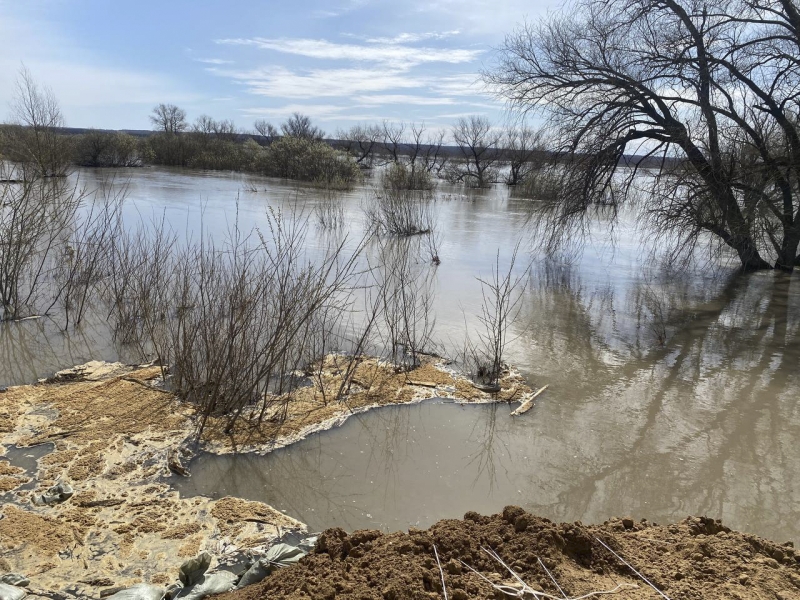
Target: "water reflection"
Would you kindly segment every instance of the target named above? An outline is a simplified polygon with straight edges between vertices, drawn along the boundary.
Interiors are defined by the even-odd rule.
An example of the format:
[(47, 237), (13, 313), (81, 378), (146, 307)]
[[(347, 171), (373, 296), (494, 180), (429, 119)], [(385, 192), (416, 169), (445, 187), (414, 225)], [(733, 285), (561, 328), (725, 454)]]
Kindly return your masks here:
[[(345, 426), (264, 458), (246, 456), (198, 459), (183, 490), (222, 494), (234, 493), (270, 502), (319, 528), (325, 526), (403, 528), (463, 514), (467, 509), (493, 513), (508, 503), (520, 504), (554, 519), (596, 521), (627, 513), (662, 521), (700, 512), (725, 519), (732, 526), (770, 537), (800, 541), (800, 489), (800, 455), (795, 451), (800, 434), (799, 376), (800, 285), (795, 278), (767, 272), (735, 277), (723, 266), (675, 272), (653, 264), (635, 240), (632, 222), (621, 220), (611, 246), (601, 224), (579, 259), (555, 261), (536, 258), (507, 357), (536, 384), (551, 386), (532, 413), (511, 420), (508, 407), (461, 407), (439, 404), (386, 409), (351, 419)], [(476, 276), (489, 274), (498, 248), (503, 259), (526, 235), (527, 204), (498, 189), (472, 194), (442, 186), (439, 210), (441, 266), (435, 269), (435, 339), (459, 345), (466, 321), (470, 327), (482, 301)], [(242, 194), (242, 176), (145, 169), (133, 173), (127, 210), (136, 215), (166, 214), (174, 228), (184, 236), (200, 223), (199, 208), (204, 206), (203, 224), (226, 228), (239, 198), (239, 218), (258, 227), (267, 208), (320, 201), (313, 190), (260, 179), (257, 193)], [(47, 319), (0, 326), (0, 386), (28, 381), (90, 358), (125, 359), (125, 348), (115, 345), (98, 316), (73, 333), (63, 334)], [(335, 232), (318, 231), (309, 242), (320, 248), (345, 233), (356, 243), (362, 236), (361, 189), (343, 195), (345, 229)]]
[[(553, 386), (530, 414), (511, 419), (508, 406), (462, 407), (439, 403), (386, 409), (354, 418), (341, 427), (269, 456), (202, 457), (192, 464), (193, 478), (179, 482), (182, 493), (236, 494), (276, 504), (316, 528), (337, 525), (348, 528), (377, 527), (389, 530), (428, 525), (439, 518), (460, 516), (469, 509), (491, 513), (512, 502), (556, 520), (602, 521), (612, 515), (631, 514), (663, 522), (701, 513), (723, 518), (729, 525), (773, 538), (799, 540), (797, 481), (800, 471), (795, 445), (800, 433), (800, 412), (795, 404), (799, 380), (792, 368), (800, 357), (797, 340), (799, 291), (791, 278), (764, 274), (726, 280), (715, 298), (685, 309), (671, 307), (679, 324), (665, 345), (655, 341), (646, 327), (632, 327), (603, 313), (610, 306), (625, 305), (603, 291), (599, 300), (585, 292), (574, 276), (559, 272), (560, 298), (532, 289), (525, 336), (532, 341), (530, 360), (548, 368), (548, 358), (559, 366), (547, 371)], [(606, 328), (615, 334), (620, 343), (609, 343)]]

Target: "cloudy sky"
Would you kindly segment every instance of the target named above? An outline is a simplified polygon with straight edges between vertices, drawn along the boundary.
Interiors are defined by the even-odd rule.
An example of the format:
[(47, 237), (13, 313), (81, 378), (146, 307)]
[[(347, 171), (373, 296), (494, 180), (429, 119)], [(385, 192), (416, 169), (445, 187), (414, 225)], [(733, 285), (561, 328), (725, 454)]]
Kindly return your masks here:
[(492, 64), (493, 49), (501, 45), (504, 35), (525, 19), (532, 20), (559, 5), (561, 0), (312, 0), (135, 0), (128, 2), (101, 0), (0, 0), (0, 116), (7, 117), (16, 75), (23, 63), (39, 82), (50, 87), (58, 98), (70, 127), (149, 128), (148, 113), (158, 101), (184, 106), (191, 121), (201, 114), (233, 119), (239, 126), (249, 127), (257, 117), (278, 123), (295, 110), (308, 114), (329, 132), (358, 122), (387, 120), (424, 121), (432, 127), (443, 127), (464, 114), (485, 114), (498, 121), (503, 118), (503, 106), (485, 93), (477, 75), (481, 68)]

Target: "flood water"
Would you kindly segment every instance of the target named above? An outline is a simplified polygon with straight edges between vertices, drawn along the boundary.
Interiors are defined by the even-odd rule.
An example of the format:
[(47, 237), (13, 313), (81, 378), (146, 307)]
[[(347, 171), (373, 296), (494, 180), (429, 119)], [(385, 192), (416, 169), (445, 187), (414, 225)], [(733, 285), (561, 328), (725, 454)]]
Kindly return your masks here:
[[(192, 478), (181, 483), (184, 493), (229, 494), (266, 501), (319, 529), (333, 525), (395, 529), (427, 525), (443, 517), (461, 517), (466, 510), (493, 512), (512, 502), (552, 519), (591, 522), (628, 514), (661, 522), (699, 513), (721, 518), (730, 526), (778, 540), (800, 542), (800, 374), (800, 284), (795, 277), (766, 273), (734, 277), (732, 266), (715, 264), (665, 273), (637, 241), (630, 221), (615, 228), (615, 243), (609, 243), (607, 230), (600, 226), (580, 257), (570, 261), (547, 261), (536, 254), (507, 356), (535, 386), (550, 385), (532, 412), (511, 420), (508, 407), (465, 407), (436, 403), (384, 409), (351, 419), (344, 426), (265, 457), (200, 457), (191, 464)], [(439, 209), (441, 265), (436, 269), (435, 335), (444, 345), (457, 340), (480, 307), (480, 285), (474, 277), (490, 275), (497, 251), (505, 262), (519, 239), (527, 248), (526, 202), (510, 198), (503, 188), (477, 194), (443, 186)], [(238, 195), (240, 219), (255, 225), (266, 223), (265, 207), (310, 206), (320, 199), (316, 191), (247, 176), (143, 169), (124, 172), (129, 179), (128, 216), (165, 217), (182, 234), (199, 230), (221, 231), (233, 220)], [(126, 349), (115, 344), (100, 314), (77, 332), (66, 335), (46, 319), (0, 326), (0, 386), (31, 381), (65, 367), (91, 359), (125, 360)], [(346, 223), (353, 240), (362, 236), (361, 205), (367, 190), (359, 189), (346, 194)], [(86, 172), (81, 175), (89, 185), (105, 174)], [(256, 184), (260, 192), (243, 192), (244, 182)], [(322, 233), (311, 235), (310, 244), (322, 243)]]

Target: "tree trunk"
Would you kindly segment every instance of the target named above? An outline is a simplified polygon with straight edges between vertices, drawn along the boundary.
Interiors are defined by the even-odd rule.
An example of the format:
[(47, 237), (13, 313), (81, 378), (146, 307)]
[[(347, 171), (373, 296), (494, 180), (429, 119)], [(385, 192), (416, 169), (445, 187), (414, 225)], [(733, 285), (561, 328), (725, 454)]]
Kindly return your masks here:
[(731, 237), (725, 242), (736, 251), (739, 257), (743, 271), (752, 271), (770, 269), (773, 267), (761, 257), (757, 249), (749, 236)]
[(775, 268), (787, 272), (792, 272), (794, 267), (800, 265), (800, 258), (797, 253), (798, 247), (800, 244), (800, 232), (795, 228), (787, 228), (784, 232), (780, 253), (776, 261)]

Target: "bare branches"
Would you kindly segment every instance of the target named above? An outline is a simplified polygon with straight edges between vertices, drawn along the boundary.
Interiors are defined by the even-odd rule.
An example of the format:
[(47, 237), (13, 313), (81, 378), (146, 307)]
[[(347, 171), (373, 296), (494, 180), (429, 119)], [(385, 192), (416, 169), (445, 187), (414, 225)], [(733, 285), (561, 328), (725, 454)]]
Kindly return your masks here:
[(52, 286), (51, 279), (69, 248), (67, 241), (76, 224), (77, 216), (84, 199), (84, 194), (61, 179), (47, 179), (40, 176), (25, 179), (17, 184), (0, 184), (0, 320), (15, 319), (36, 314), (40, 310), (58, 300), (61, 290)]
[(70, 156), (67, 140), (58, 131), (65, 123), (58, 102), (50, 89), (40, 88), (29, 71), (24, 66), (19, 73), (11, 106), (14, 124), (5, 127), (3, 143), (6, 157), (19, 165), (26, 177), (60, 177), (67, 174)]
[(501, 137), (500, 133), (496, 132), (489, 121), (484, 117), (475, 115), (468, 117), (463, 117), (458, 120), (452, 131), (453, 138), (461, 153), (459, 162), (450, 162), (447, 173), (447, 178), (452, 181), (464, 182), (471, 187), (484, 187), (497, 180), (498, 175), (495, 166), (500, 157), (498, 147)]
[(182, 132), (187, 128), (188, 124), (186, 120), (186, 111), (175, 105), (161, 103), (154, 108), (149, 118), (155, 129), (167, 134), (177, 134)]
[(325, 134), (323, 130), (313, 125), (309, 116), (296, 112), (286, 121), (281, 124), (281, 130), (284, 136), (292, 137), (314, 141), (320, 141), (324, 138)]
[(520, 273), (514, 273), (519, 249), (518, 243), (506, 268), (501, 271), (499, 250), (497, 255), (490, 279), (478, 279), (482, 286), (482, 305), (478, 320), (481, 328), (477, 334), (477, 340), (472, 341), (468, 332), (462, 354), (462, 362), (465, 369), (475, 381), (486, 387), (490, 391), (499, 391), (499, 380), (505, 367), (504, 356), (508, 340), (508, 333), (518, 314), (522, 297), (521, 287), (530, 270), (528, 266)]
[[(723, 0), (700, 3), (606, 0), (581, 0), (569, 15), (559, 14), (525, 26), (507, 37), (497, 68), (484, 76), (512, 105), (523, 112), (540, 111), (547, 119), (553, 142), (554, 163), (563, 170), (566, 183), (550, 207), (562, 213), (561, 219), (581, 221), (594, 205), (606, 204), (611, 193), (615, 205), (640, 197), (647, 180), (624, 175), (621, 165), (642, 174), (646, 168), (659, 174), (646, 194), (645, 213), (654, 211), (674, 229), (714, 237), (737, 253), (744, 269), (767, 268), (766, 257), (774, 258), (776, 267), (787, 268), (795, 261), (800, 234), (800, 141), (797, 112), (800, 95), (800, 62), (795, 60), (798, 44), (790, 3)], [(563, 221), (561, 239), (565, 239), (571, 230)], [(687, 207), (673, 219), (677, 202)], [(665, 203), (674, 205), (662, 212)]]

